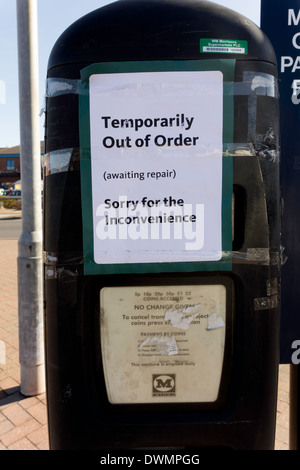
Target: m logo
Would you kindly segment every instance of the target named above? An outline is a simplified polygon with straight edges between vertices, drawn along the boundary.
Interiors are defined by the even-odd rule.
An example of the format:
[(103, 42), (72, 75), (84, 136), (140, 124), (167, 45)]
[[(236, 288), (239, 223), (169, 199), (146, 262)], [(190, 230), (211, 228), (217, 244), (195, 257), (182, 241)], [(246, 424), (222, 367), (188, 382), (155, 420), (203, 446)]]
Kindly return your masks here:
[(153, 375), (153, 396), (175, 396), (175, 374), (171, 374), (169, 375)]

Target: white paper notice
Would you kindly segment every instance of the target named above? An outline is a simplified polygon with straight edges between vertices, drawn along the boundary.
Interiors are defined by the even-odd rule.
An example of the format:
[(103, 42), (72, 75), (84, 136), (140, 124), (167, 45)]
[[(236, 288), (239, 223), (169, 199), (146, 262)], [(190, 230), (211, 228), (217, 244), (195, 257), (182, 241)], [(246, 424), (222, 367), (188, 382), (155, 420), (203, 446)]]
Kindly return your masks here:
[(218, 71), (192, 71), (188, 72), (162, 72), (99, 74), (90, 76), (90, 121), (94, 254), (94, 262), (103, 264), (126, 263), (199, 261), (220, 260), (222, 250), (222, 182), (223, 74)]
[[(115, 403), (204, 402), (213, 402), (217, 400), (221, 381), (224, 357), (226, 330), (226, 288), (222, 285), (184, 285), (180, 286), (139, 286), (104, 288), (100, 291), (101, 314), (101, 342), (103, 366), (108, 397), (110, 403)], [(207, 328), (207, 323), (212, 315), (218, 315), (219, 322), (211, 330)]]

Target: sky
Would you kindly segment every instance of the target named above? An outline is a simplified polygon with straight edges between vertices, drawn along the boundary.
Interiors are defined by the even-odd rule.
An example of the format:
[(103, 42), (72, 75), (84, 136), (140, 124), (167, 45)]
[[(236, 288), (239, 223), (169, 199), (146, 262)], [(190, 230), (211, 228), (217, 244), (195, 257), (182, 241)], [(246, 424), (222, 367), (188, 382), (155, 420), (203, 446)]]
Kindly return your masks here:
[[(0, 148), (11, 147), (19, 145), (20, 139), (18, 73), (17, 23), (16, 16), (16, 0), (0, 0), (0, 16), (1, 20), (0, 37)], [(111, 0), (37, 0), (38, 15), (39, 85), (40, 109), (44, 109), (45, 84), (48, 59), (55, 42), (68, 26), (81, 17), (94, 10), (112, 2)], [(247, 17), (258, 25), (260, 24), (260, 0), (214, 0), (214, 2), (235, 10)], [(44, 114), (41, 112), (40, 123), (40, 130), (41, 140), (43, 140)]]

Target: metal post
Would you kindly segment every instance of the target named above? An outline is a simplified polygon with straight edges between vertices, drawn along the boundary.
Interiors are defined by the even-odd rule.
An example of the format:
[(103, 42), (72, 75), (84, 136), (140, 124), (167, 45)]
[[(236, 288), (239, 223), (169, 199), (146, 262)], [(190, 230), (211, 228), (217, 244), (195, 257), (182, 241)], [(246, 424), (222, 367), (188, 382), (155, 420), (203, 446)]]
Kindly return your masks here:
[(19, 69), (20, 138), (21, 150), (22, 207), (22, 233), (19, 240), (18, 249), (18, 288), (19, 310), (19, 355), (21, 370), (21, 393), (27, 396), (36, 395), (45, 391), (44, 357), (43, 309), (42, 242), (41, 187), (40, 136), (39, 117), (38, 45), (37, 24), (37, 0), (17, 0), (18, 51)]

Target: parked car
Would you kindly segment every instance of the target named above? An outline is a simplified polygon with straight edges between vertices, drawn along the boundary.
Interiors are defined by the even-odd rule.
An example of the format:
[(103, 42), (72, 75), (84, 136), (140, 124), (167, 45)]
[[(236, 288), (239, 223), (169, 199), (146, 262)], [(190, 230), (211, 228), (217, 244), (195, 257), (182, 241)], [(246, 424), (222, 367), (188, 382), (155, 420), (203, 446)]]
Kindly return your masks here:
[(9, 196), (11, 194), (12, 190), (10, 189), (6, 190), (5, 190), (3, 195), (5, 196)]
[(9, 196), (15, 198), (21, 198), (21, 190), (13, 190)]

